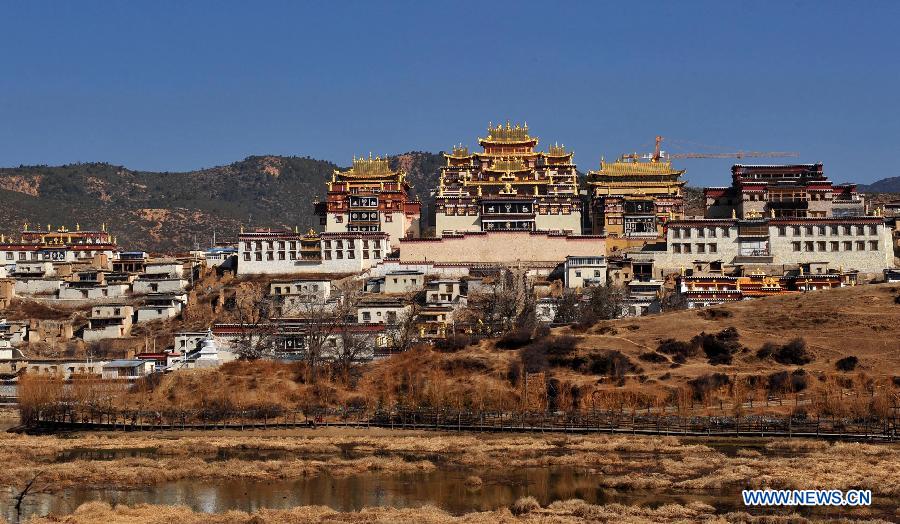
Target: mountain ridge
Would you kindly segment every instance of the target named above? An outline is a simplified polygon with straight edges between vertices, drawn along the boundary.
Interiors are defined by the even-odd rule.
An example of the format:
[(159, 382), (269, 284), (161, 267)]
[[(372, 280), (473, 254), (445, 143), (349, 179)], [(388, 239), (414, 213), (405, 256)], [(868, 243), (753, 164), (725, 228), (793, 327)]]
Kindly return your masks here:
[[(190, 249), (194, 244), (209, 245), (215, 232), (217, 239), (235, 238), (241, 227), (295, 227), (306, 229), (318, 226), (318, 218), (313, 213), (313, 201), (325, 197), (325, 184), (334, 169), (343, 169), (332, 162), (305, 157), (270, 155), (253, 155), (226, 165), (181, 172), (140, 171), (103, 162), (78, 163), (55, 166), (40, 165), (0, 168), (0, 232), (15, 236), (25, 222), (37, 225), (98, 227), (105, 222), (123, 248), (159, 252)], [(426, 209), (432, 200), (428, 190), (437, 185), (437, 167), (443, 163), (440, 154), (411, 151), (390, 157), (392, 168), (404, 168), (413, 187), (413, 195), (421, 199)]]

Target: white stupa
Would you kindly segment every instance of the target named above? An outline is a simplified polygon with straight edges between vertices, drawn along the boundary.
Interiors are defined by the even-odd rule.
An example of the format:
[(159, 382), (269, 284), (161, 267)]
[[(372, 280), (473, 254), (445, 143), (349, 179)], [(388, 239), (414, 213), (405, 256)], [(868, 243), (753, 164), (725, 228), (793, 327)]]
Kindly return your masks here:
[(219, 350), (214, 340), (211, 330), (208, 330), (206, 337), (202, 340), (200, 350), (195, 361), (195, 368), (207, 368), (220, 366), (221, 362), (219, 356)]

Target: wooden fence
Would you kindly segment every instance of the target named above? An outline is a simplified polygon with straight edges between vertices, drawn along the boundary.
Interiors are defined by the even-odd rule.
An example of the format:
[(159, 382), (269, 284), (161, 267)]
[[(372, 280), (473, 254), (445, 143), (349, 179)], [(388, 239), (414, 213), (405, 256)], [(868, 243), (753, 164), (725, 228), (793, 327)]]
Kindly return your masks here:
[(34, 413), (27, 427), (34, 430), (111, 430), (122, 431), (280, 428), (330, 426), (456, 431), (603, 433), (713, 437), (795, 437), (861, 440), (896, 441), (900, 435), (897, 418), (872, 418), (859, 419), (791, 416), (757, 415), (740, 417), (720, 416), (686, 416), (630, 413), (626, 411), (521, 412), (478, 411), (445, 409), (413, 409), (369, 410), (354, 408), (342, 408), (312, 411), (256, 410), (207, 412), (193, 411), (116, 411), (60, 407)]

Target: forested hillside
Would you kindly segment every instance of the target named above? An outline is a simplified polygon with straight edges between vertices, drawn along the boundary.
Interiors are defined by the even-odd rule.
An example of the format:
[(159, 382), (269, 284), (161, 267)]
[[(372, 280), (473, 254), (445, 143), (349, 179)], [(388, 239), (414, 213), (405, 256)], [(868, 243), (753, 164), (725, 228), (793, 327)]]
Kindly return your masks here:
[[(25, 222), (42, 227), (64, 225), (97, 228), (105, 221), (124, 248), (166, 251), (190, 248), (195, 242), (205, 246), (209, 244), (215, 231), (218, 239), (234, 238), (242, 224), (246, 227), (275, 226), (309, 228), (319, 224), (313, 213), (313, 202), (326, 194), (325, 182), (337, 166), (332, 163), (307, 157), (253, 156), (228, 165), (188, 172), (154, 172), (138, 171), (105, 163), (86, 163), (61, 166), (22, 166), (14, 168), (0, 168), (0, 232), (14, 236)], [(431, 201), (428, 190), (436, 185), (436, 173), (441, 162), (440, 154), (411, 152), (392, 157), (392, 164), (407, 171), (415, 193), (428, 206)]]

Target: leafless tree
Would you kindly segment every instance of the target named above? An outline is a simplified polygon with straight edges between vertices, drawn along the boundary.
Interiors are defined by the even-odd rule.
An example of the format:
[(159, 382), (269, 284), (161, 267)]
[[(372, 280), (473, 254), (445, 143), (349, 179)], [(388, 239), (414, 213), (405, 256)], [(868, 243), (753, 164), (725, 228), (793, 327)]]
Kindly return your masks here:
[(419, 325), (421, 320), (419, 316), (423, 308), (424, 294), (420, 292), (413, 293), (408, 293), (404, 299), (404, 303), (408, 304), (408, 309), (399, 315), (396, 324), (392, 326), (388, 326), (391, 332), (390, 337), (393, 349), (399, 352), (404, 352), (412, 348), (414, 344), (420, 339)]
[(21, 521), (21, 507), (25, 498), (33, 488), (35, 483), (43, 471), (37, 471), (32, 477), (14, 498), (15, 502), (16, 518), (17, 523)]
[(346, 326), (335, 339), (335, 345), (332, 352), (331, 358), (337, 371), (345, 381), (349, 380), (350, 375), (354, 365), (367, 355), (372, 349), (374, 342), (371, 337), (361, 333), (356, 333), (351, 330), (349, 326)]
[(557, 300), (556, 307), (556, 313), (554, 318), (554, 322), (568, 324), (576, 322), (580, 319), (584, 305), (581, 294), (577, 291), (572, 289), (564, 289)]
[(232, 347), (240, 359), (253, 360), (273, 355), (274, 339), (277, 333), (277, 329), (271, 318), (274, 311), (274, 301), (265, 288), (259, 283), (248, 283), (248, 285), (238, 287), (232, 300), (226, 302), (226, 313), (229, 320), (238, 325), (238, 338), (232, 342)]
[(622, 316), (625, 303), (625, 295), (623, 287), (612, 285), (607, 285), (603, 286), (594, 286), (589, 288), (585, 291), (586, 297), (581, 320), (583, 322), (592, 322), (602, 320), (608, 320), (618, 318)]
[(468, 305), (470, 320), (476, 332), (489, 336), (495, 336), (518, 328), (533, 327), (535, 322), (535, 298), (533, 286), (529, 281), (525, 270), (519, 268), (503, 267), (493, 281), (486, 283), (478, 292), (470, 293)]
[[(308, 375), (307, 379), (310, 383), (315, 382), (317, 375), (317, 368), (325, 357), (332, 357), (340, 344), (339, 335), (347, 331), (348, 325), (354, 323), (353, 316), (358, 306), (362, 291), (361, 283), (351, 280), (336, 286), (339, 298), (332, 300), (308, 300), (301, 304), (299, 308), (300, 315), (303, 321), (303, 333), (304, 349)], [(356, 347), (355, 341), (351, 346)]]

